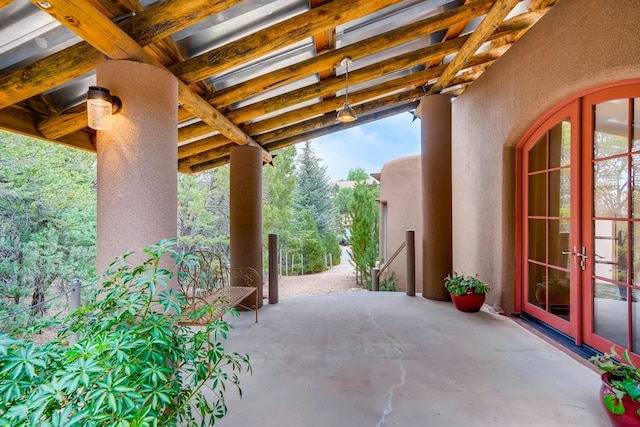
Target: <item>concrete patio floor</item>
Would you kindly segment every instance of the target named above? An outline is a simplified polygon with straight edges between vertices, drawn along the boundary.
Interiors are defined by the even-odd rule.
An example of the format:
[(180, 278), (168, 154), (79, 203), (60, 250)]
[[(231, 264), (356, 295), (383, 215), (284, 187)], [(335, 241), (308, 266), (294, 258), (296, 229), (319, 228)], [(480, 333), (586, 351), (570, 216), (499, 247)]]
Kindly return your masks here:
[(432, 301), (399, 293), (358, 292), (349, 294), (282, 299), (277, 305), (266, 304), (260, 311), (260, 322), (254, 325), (252, 313), (244, 313), (238, 318), (227, 318), (234, 327), (225, 345), (226, 350), (250, 354), (254, 375), (241, 375), (242, 399), (230, 388), (227, 398), (229, 414), (218, 423), (225, 427), (270, 426), (284, 427), (483, 426), (608, 426), (608, 421), (598, 399), (599, 375), (589, 367), (506, 317), (484, 312), (469, 314), (457, 312), (451, 303)]

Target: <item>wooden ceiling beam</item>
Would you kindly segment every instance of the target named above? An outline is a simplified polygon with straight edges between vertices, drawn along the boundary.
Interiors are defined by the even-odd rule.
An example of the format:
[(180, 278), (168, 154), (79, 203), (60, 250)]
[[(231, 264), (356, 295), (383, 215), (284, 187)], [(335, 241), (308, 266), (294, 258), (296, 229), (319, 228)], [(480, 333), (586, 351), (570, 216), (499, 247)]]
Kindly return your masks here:
[[(460, 19), (471, 19), (487, 12), (492, 4), (493, 0), (483, 0), (448, 11), (440, 15), (428, 18), (401, 28), (372, 38), (365, 42), (359, 42), (334, 52), (329, 52), (318, 57), (298, 63), (250, 80), (246, 82), (216, 92), (208, 101), (218, 108), (224, 107), (247, 97), (279, 86), (292, 80), (314, 74), (316, 70), (335, 65), (345, 56), (356, 58), (385, 49), (389, 47), (451, 26)], [(86, 127), (86, 115), (83, 110), (79, 109), (76, 116), (71, 116), (69, 112), (46, 119), (39, 126), (43, 134), (51, 138), (56, 138), (67, 133)], [(497, 32), (510, 34), (518, 28), (523, 29), (527, 28), (529, 19), (523, 15), (501, 24)], [(184, 141), (190, 139), (189, 132), (194, 129), (194, 137), (210, 132), (208, 125), (200, 124), (200, 130), (192, 128), (186, 127), (180, 131), (179, 141)], [(179, 123), (194, 117), (187, 109), (179, 108)]]
[[(423, 63), (435, 57), (455, 53), (466, 43), (471, 35), (465, 35), (452, 40), (446, 41), (388, 59), (350, 72), (349, 76), (350, 84), (354, 85), (368, 81), (396, 71), (400, 71)], [(228, 118), (239, 124), (279, 110), (287, 106), (321, 97), (323, 93), (331, 92), (344, 87), (344, 79), (339, 76), (289, 92), (233, 110), (227, 113)], [(527, 16), (507, 23), (489, 36), (489, 41), (493, 38), (502, 37), (508, 34), (521, 31), (529, 26), (531, 17)], [(462, 68), (466, 67), (463, 63)]]
[(336, 26), (367, 15), (402, 1), (403, 0), (333, 0), (333, 1), (244, 37), (170, 67), (170, 71), (183, 81), (191, 83), (203, 80), (249, 61), (310, 37), (319, 32), (328, 30)]
[(220, 134), (198, 140), (192, 143), (186, 144), (178, 147), (178, 160), (194, 155), (196, 155), (205, 151), (221, 147), (230, 143), (229, 139)]
[[(336, 122), (335, 119), (322, 123), (322, 127), (316, 127), (308, 131), (281, 138), (275, 138), (265, 146), (269, 147), (271, 151), (291, 145), (303, 141), (315, 138), (353, 127), (369, 123), (404, 112), (417, 108), (418, 101), (410, 100), (402, 104), (396, 105), (391, 108), (360, 116), (356, 122), (348, 123), (344, 123)], [(219, 160), (228, 156), (230, 151), (230, 146), (226, 145), (199, 154), (185, 159), (179, 160), (178, 167), (179, 171), (188, 171), (192, 173), (197, 173), (215, 167), (220, 166)], [(361, 106), (361, 112), (366, 111)]]
[[(343, 130), (373, 122), (415, 109), (418, 105), (418, 101), (413, 101), (399, 105), (389, 109), (370, 114), (366, 116), (358, 118), (355, 122), (347, 123), (337, 123), (327, 128), (319, 129), (313, 131), (276, 141), (268, 145), (269, 149), (273, 151), (282, 148), (307, 140), (313, 139)], [(199, 171), (197, 167), (195, 171)]]
[(95, 147), (92, 141), (92, 134), (84, 131), (77, 131), (54, 141), (40, 136), (37, 130), (36, 125), (37, 118), (31, 112), (16, 106), (10, 106), (0, 110), (0, 128), (12, 132), (49, 141), (58, 143), (87, 151), (95, 152)]
[[(460, 36), (470, 21), (472, 19), (459, 19), (455, 24), (450, 26), (444, 36), (442, 41), (449, 40)], [(429, 61), (426, 65), (427, 68), (434, 67), (441, 64), (445, 57), (441, 57)], [(474, 0), (465, 0), (465, 5), (469, 5)]]
[[(62, 23), (111, 59), (132, 59), (164, 69), (167, 69), (161, 64), (126, 33), (120, 28), (114, 24), (98, 10), (85, 0), (48, 0), (49, 7), (42, 9)], [(181, 103), (204, 122), (215, 128), (232, 141), (240, 145), (259, 145), (243, 132), (239, 128), (193, 91), (184, 83), (178, 80), (178, 98)], [(270, 159), (269, 153), (263, 150), (263, 157)], [(38, 6), (37, 0), (33, 0)]]
[[(351, 94), (354, 104), (366, 100), (372, 100), (353, 107), (360, 116), (402, 101), (409, 101), (424, 96), (426, 92), (422, 87), (428, 80), (437, 76), (447, 65), (437, 67), (399, 78)], [(253, 134), (257, 142), (263, 145), (284, 138), (334, 124), (336, 120), (334, 110), (339, 103), (335, 99), (331, 99), (287, 113), (294, 115), (288, 122), (294, 124), (258, 135), (264, 129), (273, 129), (276, 124), (278, 118), (270, 119), (250, 125), (243, 129)], [(216, 136), (200, 140), (192, 144), (187, 144), (179, 148), (178, 158), (182, 160), (192, 156), (200, 156), (196, 159), (186, 160), (180, 164), (190, 166), (202, 161), (201, 154), (227, 145), (231, 142), (220, 134)], [(469, 59), (468, 67), (485, 67), (499, 57), (499, 52), (486, 52)], [(475, 73), (465, 74), (454, 80), (451, 84), (461, 84), (477, 77)], [(408, 90), (383, 97), (382, 95), (408, 88)], [(205, 159), (215, 158), (218, 154), (210, 154)]]
[[(325, 93), (334, 91), (344, 88), (345, 80), (343, 76), (336, 76), (317, 83), (233, 110), (228, 113), (228, 118), (237, 123), (242, 123), (273, 112), (293, 104), (300, 103), (320, 97)], [(349, 77), (350, 85), (355, 85), (421, 64), (437, 55), (448, 54), (458, 51), (469, 36), (464, 36), (459, 38), (423, 48), (388, 59), (350, 72)]]
[(58, 114), (40, 120), (37, 124), (37, 128), (40, 133), (47, 138), (55, 140), (71, 132), (85, 128), (88, 126), (88, 122), (86, 108), (86, 102), (68, 109)]
[[(359, 116), (402, 101), (409, 101), (424, 96), (428, 88), (424, 89), (422, 87), (428, 80), (437, 76), (446, 66), (447, 64), (396, 79), (352, 94), (357, 97), (368, 100), (373, 99), (365, 104), (357, 105), (354, 108)], [(335, 105), (334, 100), (327, 100), (320, 103), (291, 112), (296, 116), (290, 122), (295, 124), (267, 133), (255, 136), (256, 141), (262, 144), (268, 144), (275, 140), (327, 126), (336, 122), (335, 116), (332, 110)], [(179, 147), (178, 159), (182, 160), (181, 166), (190, 166), (198, 163), (198, 160), (183, 160), (191, 156), (198, 156), (201, 162), (203, 158), (209, 160), (217, 157), (225, 152), (218, 149), (231, 142), (220, 134), (197, 142)], [(502, 47), (495, 50), (476, 55), (469, 60), (467, 64), (472, 70), (476, 67), (485, 67), (494, 62), (507, 48)], [(474, 72), (462, 74), (451, 83), (456, 85), (469, 82), (478, 77)], [(258, 122), (244, 128), (245, 131), (256, 130), (264, 122)], [(376, 99), (375, 98), (391, 92), (408, 88), (403, 92)], [(316, 117), (328, 111), (332, 111), (330, 115)], [(200, 155), (211, 150), (217, 150), (204, 156)], [(268, 125), (264, 127), (272, 128), (274, 126)]]
[(228, 154), (227, 156), (223, 156), (213, 161), (207, 162), (207, 166), (203, 168), (197, 168), (200, 170), (195, 171), (189, 166), (183, 165), (182, 167), (179, 163), (178, 167), (178, 171), (181, 173), (193, 175), (199, 172), (223, 166), (230, 163), (230, 157)]
[(463, 68), (465, 61), (474, 54), (483, 43), (489, 39), (512, 9), (521, 1), (519, 0), (497, 0), (494, 5), (471, 35), (464, 45), (449, 64), (447, 68), (438, 79), (436, 83), (430, 88), (429, 94), (439, 93), (443, 88), (447, 87), (448, 83), (454, 78), (459, 70)]
[[(28, 65), (0, 75), (0, 109), (36, 95), (79, 77), (91, 71), (105, 59), (101, 53), (86, 42), (81, 42)], [(118, 24), (129, 35), (140, 45), (144, 46), (164, 38), (191, 25), (208, 16), (219, 12), (243, 0), (167, 0), (151, 6), (139, 14)]]
[(469, 20), (482, 15), (488, 11), (493, 3), (493, 0), (485, 0), (450, 10), (438, 15), (430, 17), (351, 45), (268, 73), (254, 78), (247, 81), (215, 92), (207, 100), (219, 108), (226, 106), (247, 98), (314, 74), (320, 69), (330, 68), (340, 63), (345, 56), (349, 56), (356, 60), (363, 57), (409, 41), (447, 28), (453, 25), (461, 19)]
[[(412, 108), (406, 108), (407, 103), (415, 108), (418, 103), (412, 96), (408, 95), (406, 99), (399, 96), (394, 96), (394, 103), (390, 98), (385, 100), (373, 102), (369, 105), (362, 105), (356, 110), (359, 116), (357, 124), (347, 125), (341, 123), (337, 123), (334, 116), (327, 118), (319, 118), (309, 121), (314, 123), (303, 125), (294, 125), (292, 132), (290, 132), (274, 135), (269, 139), (267, 144), (271, 146), (282, 141), (300, 141), (305, 140), (307, 135), (325, 135), (345, 128), (362, 125), (371, 122), (373, 117), (378, 117), (374, 120), (380, 119), (377, 114), (366, 114), (379, 110), (385, 106), (397, 104), (399, 102), (406, 101), (403, 105), (402, 111), (407, 111)], [(191, 170), (195, 172), (201, 171), (198, 165), (207, 164), (220, 158), (229, 155), (231, 145), (227, 144), (198, 154), (190, 157), (179, 160), (178, 170)], [(381, 111), (386, 113), (385, 117), (398, 114), (397, 106)], [(331, 132), (325, 132), (326, 129), (331, 129)], [(422, 90), (418, 92), (422, 95)]]
[[(288, 105), (295, 104), (322, 97), (323, 94), (332, 92), (344, 88), (344, 78), (340, 76), (335, 76), (323, 81), (289, 92), (228, 112), (227, 117), (239, 124), (281, 109)], [(387, 73), (401, 70), (421, 63), (433, 56), (440, 56), (443, 52), (454, 53), (460, 48), (468, 36), (445, 42), (402, 55), (350, 72), (349, 77), (351, 84), (358, 84), (381, 76)], [(179, 133), (179, 141), (189, 140), (205, 134), (208, 130), (201, 122), (180, 128)]]
[[(255, 137), (260, 144), (267, 145), (286, 138), (292, 137), (336, 124), (336, 115), (332, 112), (319, 117), (312, 118), (292, 125), (287, 127), (274, 130)], [(376, 99), (372, 101), (354, 106), (352, 106), (359, 118), (364, 117), (376, 111), (389, 108), (401, 103), (414, 101), (424, 96), (424, 90), (420, 87)]]
[(559, 0), (531, 0), (531, 2), (529, 8), (530, 11), (542, 10), (543, 9), (549, 8), (556, 4)]
[[(340, 89), (344, 86), (344, 79), (340, 77), (333, 77), (320, 82), (228, 112), (227, 117), (235, 123), (240, 124), (278, 110), (288, 105), (299, 103), (321, 97), (325, 93), (331, 92)], [(425, 62), (433, 58), (447, 55), (456, 52), (470, 36), (466, 35), (461, 37), (443, 42), (412, 52), (405, 54), (350, 72), (350, 83), (356, 84), (380, 77), (388, 73), (405, 69)], [(529, 19), (521, 18), (504, 24), (490, 37), (500, 37), (515, 32), (520, 32), (529, 25)], [(209, 132), (209, 128), (199, 122), (179, 129), (179, 141), (184, 141), (198, 137)], [(432, 78), (438, 77), (435, 74)], [(287, 124), (283, 119), (283, 124)]]

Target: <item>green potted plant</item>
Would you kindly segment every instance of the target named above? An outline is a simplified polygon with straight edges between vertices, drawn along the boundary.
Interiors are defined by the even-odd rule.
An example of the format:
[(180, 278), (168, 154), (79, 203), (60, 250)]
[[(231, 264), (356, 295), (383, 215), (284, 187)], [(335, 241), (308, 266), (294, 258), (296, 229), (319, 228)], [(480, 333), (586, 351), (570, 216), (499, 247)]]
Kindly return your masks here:
[(621, 358), (613, 346), (608, 354), (592, 356), (589, 360), (603, 371), (600, 392), (600, 398), (613, 425), (619, 427), (640, 426), (640, 369), (635, 366), (629, 356), (628, 351), (624, 350)]
[[(25, 337), (0, 332), (0, 426), (24, 427), (65, 426), (211, 426), (226, 414), (225, 394), (234, 386), (240, 391), (239, 373), (251, 370), (248, 356), (225, 350), (223, 345), (231, 327), (223, 320), (216, 320), (198, 329), (180, 325), (185, 305), (185, 297), (166, 286), (176, 273), (168, 269), (172, 258), (176, 266), (195, 262), (193, 255), (175, 250), (175, 239), (162, 241), (143, 250), (148, 258), (141, 264), (131, 266), (129, 252), (111, 265), (84, 304), (60, 323), (57, 337), (40, 347)], [(203, 312), (192, 315), (207, 315)]]
[(464, 312), (478, 312), (484, 303), (487, 294), (490, 290), (490, 286), (482, 281), (477, 277), (454, 273), (453, 277), (450, 275), (446, 277), (444, 285), (451, 297), (457, 309)]
[[(548, 284), (548, 294), (549, 304), (564, 306), (569, 306), (570, 288), (570, 282), (568, 278), (561, 278), (559, 279), (549, 279)], [(536, 301), (540, 304), (546, 304), (547, 298), (547, 284), (543, 275), (543, 281), (536, 283), (536, 288), (535, 295)]]

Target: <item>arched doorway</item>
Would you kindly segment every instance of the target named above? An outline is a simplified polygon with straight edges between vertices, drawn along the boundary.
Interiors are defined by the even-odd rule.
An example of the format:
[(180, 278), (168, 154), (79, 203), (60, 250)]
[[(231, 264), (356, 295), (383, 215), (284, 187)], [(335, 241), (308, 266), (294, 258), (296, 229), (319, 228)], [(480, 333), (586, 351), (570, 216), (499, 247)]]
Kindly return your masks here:
[(573, 338), (577, 345), (585, 344), (606, 352), (614, 343), (640, 355), (640, 228), (640, 82), (633, 82), (594, 91), (565, 103), (532, 130), (519, 146), (520, 163), (519, 230), (521, 241), (519, 258), (521, 310)]

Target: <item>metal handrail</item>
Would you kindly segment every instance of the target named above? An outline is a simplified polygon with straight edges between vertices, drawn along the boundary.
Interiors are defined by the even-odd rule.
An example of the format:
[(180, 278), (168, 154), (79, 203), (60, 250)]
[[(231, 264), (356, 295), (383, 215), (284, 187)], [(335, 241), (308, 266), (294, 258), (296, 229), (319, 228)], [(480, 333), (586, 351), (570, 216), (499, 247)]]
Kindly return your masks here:
[(49, 303), (50, 302), (80, 290), (82, 288), (90, 285), (90, 283), (86, 284), (83, 286), (79, 286), (81, 282), (78, 278), (71, 281), (73, 288), (67, 291), (57, 295), (49, 299), (33, 305), (13, 313), (4, 317), (0, 318), (0, 322), (16, 316), (23, 313), (30, 311), (36, 308)]
[(400, 246), (394, 253), (388, 261), (381, 266), (377, 274), (378, 278), (383, 271), (387, 268), (400, 253), (406, 246), (406, 241), (404, 241)]

